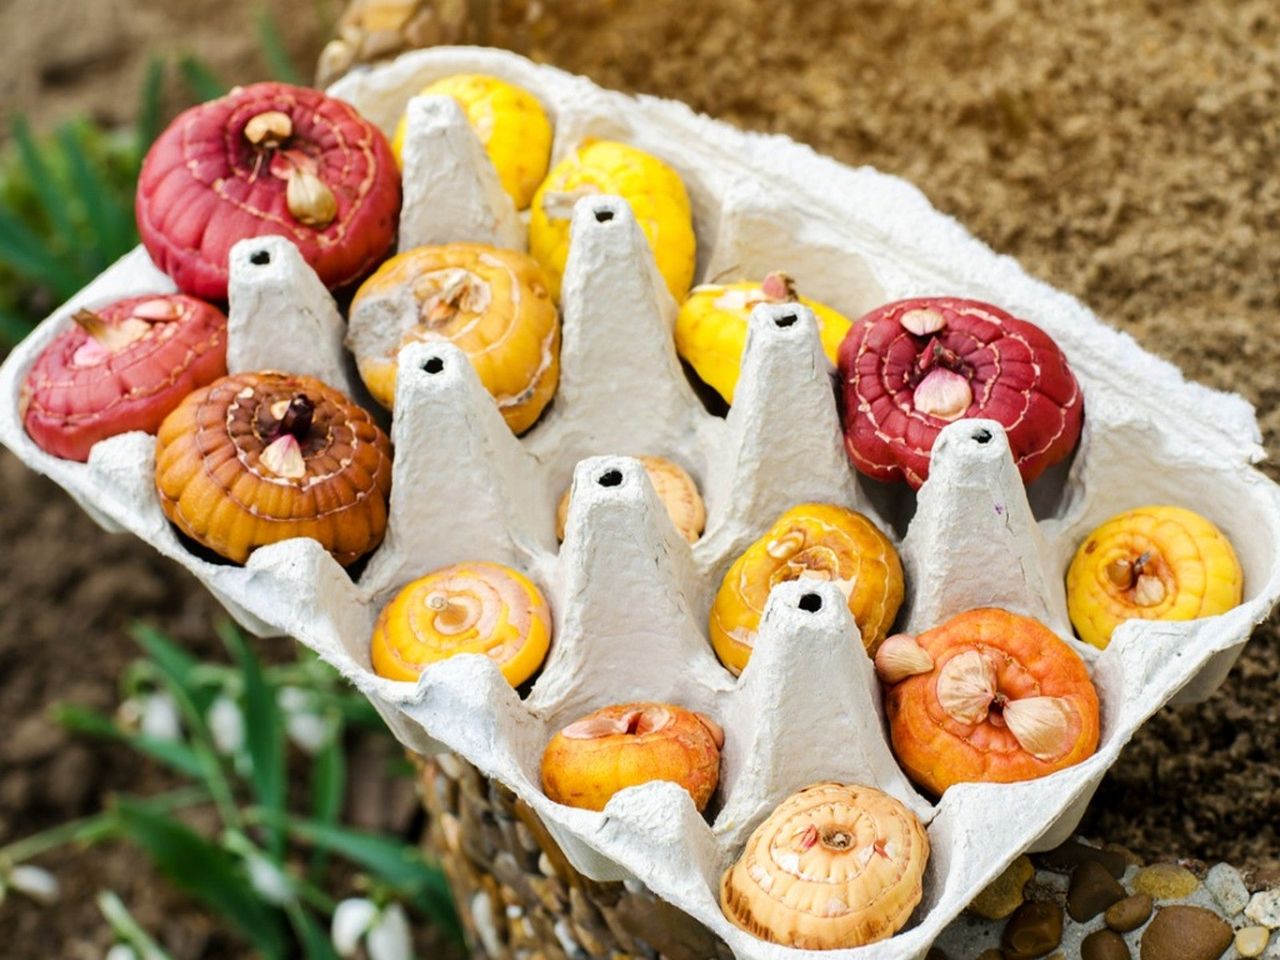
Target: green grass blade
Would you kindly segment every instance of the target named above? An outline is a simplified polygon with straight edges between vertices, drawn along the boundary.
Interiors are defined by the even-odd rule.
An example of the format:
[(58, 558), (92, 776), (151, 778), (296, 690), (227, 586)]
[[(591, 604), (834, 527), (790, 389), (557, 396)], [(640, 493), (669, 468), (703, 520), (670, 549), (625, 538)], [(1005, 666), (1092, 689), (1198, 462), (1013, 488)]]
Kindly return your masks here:
[(230, 925), (241, 933), (267, 958), (282, 960), (286, 951), (285, 938), (278, 914), (266, 906), (240, 871), (229, 854), (179, 822), (153, 813), (132, 800), (121, 798), (116, 805), (124, 834), (144, 850), (159, 869), (177, 886), (215, 911)]
[(36, 321), (15, 311), (0, 308), (0, 347), (11, 347), (16, 345), (29, 334), (34, 327)]
[(285, 731), (274, 688), (265, 681), (261, 664), (251, 651), (237, 628), (226, 620), (218, 624), (216, 631), (238, 664), (243, 684), (246, 744), (252, 763), (251, 778), (257, 801), (270, 815), (265, 825), (268, 849), (277, 858), (282, 857), (284, 850), (284, 835), (277, 820), (283, 815), (285, 804)]
[(344, 723), (356, 728), (378, 732), (386, 732), (386, 725), (377, 711), (364, 697), (346, 687), (336, 692), (313, 688), (309, 690), (318, 706), (334, 710), (339, 713)]
[(205, 717), (216, 691), (202, 687), (194, 681), (193, 672), (198, 665), (196, 661), (178, 648), (157, 630), (136, 623), (131, 630), (134, 639), (147, 653), (159, 671), (161, 680), (178, 705), (190, 737), (190, 746), (200, 763), (203, 778), (227, 826), (237, 828), (241, 827), (242, 819), (229, 782), (221, 764)]
[(184, 82), (194, 96), (201, 101), (217, 99), (227, 92), (228, 86), (215, 75), (209, 67), (196, 57), (188, 55), (179, 59), (178, 68)]
[(301, 85), (305, 83), (291, 59), (277, 25), (269, 9), (264, 6), (259, 8), (256, 15), (257, 31), (260, 48), (269, 70), (274, 79), (290, 84)]
[(306, 960), (339, 960), (328, 936), (316, 921), (304, 907), (295, 901), (287, 907), (287, 912), (296, 936), (303, 948), (303, 954)]
[(461, 929), (443, 872), (439, 867), (427, 861), (418, 849), (396, 838), (358, 831), (336, 824), (326, 824), (291, 816), (286, 823), (290, 833), (298, 839), (329, 851), (366, 869), (378, 880), (410, 898), (416, 907), (452, 936), (461, 941)]
[(63, 192), (55, 182), (31, 131), (30, 126), (25, 116), (16, 115), (11, 123), (10, 129), (25, 171), (55, 237), (59, 237), (65, 245), (74, 236), (71, 212)]
[[(345, 799), (346, 785), (346, 767), (343, 725), (340, 719), (329, 743), (316, 758), (311, 772), (311, 798), (312, 816), (316, 822), (327, 825), (338, 823)], [(313, 851), (309, 866), (309, 876), (318, 883), (327, 865), (327, 851), (317, 846)]]
[(171, 960), (170, 955), (157, 944), (128, 911), (124, 904), (114, 892), (104, 891), (97, 895), (97, 904), (100, 911), (118, 937), (133, 947), (140, 960)]
[(130, 634), (134, 640), (163, 673), (179, 684), (189, 697), (194, 698), (203, 695), (208, 697), (208, 701), (203, 703), (197, 700), (199, 706), (207, 708), (213, 696), (193, 682), (193, 674), (200, 666), (199, 661), (180, 648), (161, 631), (141, 622), (130, 625)]
[(139, 160), (159, 134), (161, 127), (162, 108), (164, 84), (166, 77), (166, 64), (161, 58), (153, 56), (148, 61), (140, 96), (135, 129)]
[(0, 259), (10, 269), (31, 281), (48, 286), (62, 299), (68, 299), (77, 292), (82, 285), (79, 272), (71, 268), (52, 254), (43, 240), (8, 210), (0, 205)]
[[(118, 817), (115, 811), (109, 810), (75, 820), (65, 822), (0, 847), (0, 861), (12, 864), (20, 863), (66, 845), (86, 846), (116, 836), (119, 831)], [(191, 786), (137, 800), (151, 812), (162, 813), (208, 803), (209, 797), (204, 788)]]
[(120, 742), (184, 775), (197, 780), (204, 780), (204, 770), (197, 755), (182, 742), (165, 740), (142, 734), (123, 730), (108, 717), (89, 708), (74, 704), (64, 704), (54, 707), (54, 718), (57, 723), (74, 732)]
[(81, 133), (75, 126), (65, 125), (57, 130), (57, 138), (62, 147), (74, 190), (83, 203), (92, 240), (85, 245), (93, 254), (95, 273), (100, 271), (133, 248), (137, 242), (136, 232), (129, 212), (118, 193), (106, 179), (101, 168), (87, 161), (87, 145)]

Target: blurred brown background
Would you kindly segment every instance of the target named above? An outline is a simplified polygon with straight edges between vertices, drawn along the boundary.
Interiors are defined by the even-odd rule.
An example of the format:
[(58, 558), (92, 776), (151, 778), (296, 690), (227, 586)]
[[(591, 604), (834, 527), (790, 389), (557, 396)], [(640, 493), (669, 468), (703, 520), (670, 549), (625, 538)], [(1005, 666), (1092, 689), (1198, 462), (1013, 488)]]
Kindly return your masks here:
[[(1099, 315), (1205, 384), (1241, 392), (1258, 407), (1270, 453), (1280, 450), (1280, 7), (1272, 0), (1078, 0), (1074, 2), (851, 0), (566, 0), (494, 5), (490, 38), (612, 87), (672, 97), (743, 127), (786, 133), (850, 164), (871, 164), (909, 179), (985, 241), (1091, 305)], [(0, 533), (0, 840), (95, 809), (109, 789), (146, 789), (148, 776), (127, 753), (72, 741), (44, 716), (55, 699), (112, 705), (115, 675), (133, 651), (121, 628), (131, 618), (145, 615), (202, 651), (214, 648), (206, 626), (216, 606), (183, 574), (139, 543), (99, 532), (63, 494), (0, 454), (5, 496)], [(1166, 709), (1141, 732), (1095, 798), (1083, 832), (1127, 845), (1147, 858), (1228, 859), (1258, 871), (1280, 871), (1280, 638), (1274, 621), (1261, 629), (1224, 688), (1205, 705)], [(224, 77), (241, 83), (266, 75), (252, 25), (262, 7), (272, 11), (296, 63), (310, 67), (341, 9), (336, 0), (91, 0), (3, 0), (0, 4), (0, 101), (46, 127), (77, 113), (127, 123), (148, 56), (196, 53)], [(41, 930), (42, 956), (62, 956), (74, 930), (101, 926), (88, 896), (102, 885), (116, 886), (151, 928), (180, 923), (216, 947), (199, 917), (179, 910), (130, 853), (79, 856), (58, 922), (21, 903), (0, 911), (0, 942), (14, 943)]]

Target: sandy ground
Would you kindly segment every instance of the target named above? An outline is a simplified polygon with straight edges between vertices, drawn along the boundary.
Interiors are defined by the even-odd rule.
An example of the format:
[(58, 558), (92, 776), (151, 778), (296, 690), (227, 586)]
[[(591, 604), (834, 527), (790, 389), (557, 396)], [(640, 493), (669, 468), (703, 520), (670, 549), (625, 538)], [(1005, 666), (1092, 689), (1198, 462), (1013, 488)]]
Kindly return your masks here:
[[(1204, 383), (1241, 392), (1258, 406), (1269, 452), (1280, 452), (1280, 176), (1280, 10), (1271, 0), (1049, 3), (858, 0), (781, 4), (767, 0), (615, 0), (607, 17), (556, 18), (556, 0), (548, 0), (543, 22), (519, 42), (530, 53), (611, 86), (681, 98), (700, 110), (749, 128), (787, 133), (848, 163), (868, 163), (908, 178), (994, 248), (1018, 257), (1032, 272), (1085, 300), (1104, 318)], [(0, 469), (7, 493), (0, 533), (0, 714), (9, 733), (0, 756), (0, 839), (94, 809), (110, 789), (156, 780), (121, 754), (75, 744), (50, 729), (43, 712), (57, 698), (110, 702), (115, 674), (131, 650), (120, 627), (142, 613), (199, 646), (214, 606), (192, 582), (139, 544), (98, 533), (67, 499), (4, 456)], [(1085, 832), (1128, 845), (1146, 857), (1227, 858), (1258, 870), (1280, 871), (1280, 713), (1275, 694), (1280, 668), (1280, 637), (1274, 622), (1261, 629), (1224, 688), (1205, 705), (1165, 709), (1134, 740), (1091, 806)], [(147, 55), (197, 52), (230, 79), (261, 78), (249, 1), (8, 0), (0, 4), (0, 100), (47, 123), (83, 110), (110, 121), (127, 119)], [(201, 923), (156, 886), (127, 854), (99, 852), (60, 860), (76, 866), (76, 893), (57, 923), (20, 903), (0, 910), (0, 942), (19, 943), (39, 929), (40, 949), (10, 956), (89, 956), (97, 925), (87, 894), (101, 884), (123, 884), (180, 957), (235, 956), (216, 934), (188, 937)], [(311, 59), (334, 5), (273, 1), (299, 63)]]

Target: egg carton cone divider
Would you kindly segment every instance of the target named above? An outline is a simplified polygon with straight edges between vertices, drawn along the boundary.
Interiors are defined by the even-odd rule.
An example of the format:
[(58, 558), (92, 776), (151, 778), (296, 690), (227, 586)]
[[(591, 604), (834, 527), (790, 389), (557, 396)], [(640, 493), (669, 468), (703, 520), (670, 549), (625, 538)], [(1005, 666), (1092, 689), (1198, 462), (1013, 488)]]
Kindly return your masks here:
[[(430, 81), (459, 72), (492, 73), (534, 92), (555, 122), (554, 160), (588, 137), (620, 138), (667, 160), (689, 186), (699, 245), (698, 277), (788, 270), (803, 291), (851, 316), (900, 297), (949, 294), (989, 300), (1042, 326), (1064, 349), (1087, 397), (1084, 435), (1072, 462), (1024, 490), (998, 424), (963, 420), (946, 428), (935, 447), (932, 474), (915, 499), (862, 482), (846, 465), (830, 378), (811, 312), (797, 304), (761, 306), (753, 314), (735, 402), (726, 419), (707, 414), (683, 374), (671, 341), (675, 307), (628, 205), (615, 197), (591, 196), (576, 203), (562, 298), (562, 381), (550, 409), (525, 437), (513, 437), (463, 355), (447, 343), (415, 343), (403, 348), (392, 430), (395, 452), (388, 535), (356, 581), (312, 540), (291, 540), (258, 550), (242, 568), (194, 556), (165, 521), (154, 487), (154, 438), (135, 432), (98, 443), (84, 465), (51, 458), (28, 440), (18, 414), (18, 388), (35, 357), (78, 308), (173, 287), (140, 249), (118, 262), (17, 346), (0, 371), (0, 439), (26, 463), (57, 481), (106, 529), (130, 531), (193, 572), (249, 631), (296, 636), (361, 689), (410, 750), (454, 750), (533, 807), (579, 870), (598, 881), (636, 878), (713, 930), (743, 960), (790, 960), (803, 952), (765, 943), (732, 927), (718, 909), (718, 882), (750, 831), (789, 793), (821, 778), (873, 784), (900, 798), (926, 821), (933, 850), (921, 907), (893, 939), (823, 956), (884, 960), (921, 956), (943, 927), (1021, 851), (1053, 845), (1074, 827), (1099, 780), (1141, 722), (1176, 696), (1207, 697), (1280, 595), (1280, 490), (1253, 467), (1263, 453), (1253, 409), (1243, 400), (1184, 381), (1179, 372), (969, 235), (907, 183), (867, 168), (847, 168), (783, 138), (742, 133), (670, 101), (628, 97), (508, 53), (476, 48), (433, 48), (348, 75), (332, 89), (389, 133), (408, 109), (401, 247), (468, 239), (524, 250), (528, 231), (455, 103), (416, 95)], [(786, 508), (803, 501), (833, 502), (868, 513), (898, 541), (909, 589), (899, 625), (915, 632), (971, 606), (996, 603), (1043, 620), (1086, 659), (1103, 702), (1100, 749), (1081, 765), (1026, 784), (959, 784), (935, 804), (911, 787), (890, 753), (876, 680), (835, 584), (783, 583), (771, 593), (752, 661), (736, 679), (713, 656), (705, 630), (712, 597), (729, 563)], [(1182, 623), (1128, 622), (1103, 652), (1074, 640), (1066, 617), (1063, 577), (1076, 545), (1099, 522), (1129, 506), (1174, 502), (1208, 515), (1233, 541), (1245, 570), (1245, 602), (1223, 616)], [(555, 619), (552, 652), (524, 700), (486, 657), (461, 656), (432, 667), (414, 684), (385, 680), (370, 671), (369, 636), (379, 609), (402, 584), (440, 565), (466, 559), (495, 560), (522, 568), (546, 591)], [(715, 717), (726, 729), (721, 788), (705, 820), (676, 786), (659, 782), (621, 792), (601, 814), (558, 806), (540, 792), (540, 753), (553, 732), (589, 709), (642, 697), (673, 701)], [(363, 397), (343, 342), (346, 324), (334, 300), (288, 242), (269, 238), (240, 243), (231, 261), (229, 359), (233, 371), (266, 367), (310, 373)], [(635, 456), (669, 456), (692, 472), (708, 504), (707, 532), (691, 546), (674, 529)], [(553, 513), (562, 490), (572, 489), (565, 544), (556, 545)]]

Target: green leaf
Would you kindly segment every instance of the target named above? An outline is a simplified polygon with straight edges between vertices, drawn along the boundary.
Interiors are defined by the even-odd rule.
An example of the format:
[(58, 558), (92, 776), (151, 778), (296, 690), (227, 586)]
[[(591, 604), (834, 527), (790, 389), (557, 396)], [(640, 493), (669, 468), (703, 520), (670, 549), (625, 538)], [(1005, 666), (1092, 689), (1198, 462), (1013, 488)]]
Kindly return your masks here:
[(284, 43), (274, 19), (269, 9), (261, 6), (256, 15), (258, 38), (262, 53), (273, 78), (283, 82), (295, 85), (301, 85), (305, 82), (294, 65)]
[(71, 269), (52, 254), (44, 240), (18, 219), (8, 210), (0, 205), (0, 260), (9, 268), (31, 281), (49, 286), (61, 299), (68, 299), (77, 292), (81, 284), (77, 271)]
[(190, 894), (218, 913), (228, 924), (240, 932), (267, 958), (282, 960), (285, 953), (285, 939), (278, 914), (263, 903), (247, 880), (237, 869), (235, 860), (226, 852), (177, 821), (153, 814), (140, 804), (122, 797), (116, 804), (124, 833), (145, 851), (155, 864), (177, 887)]
[(304, 907), (295, 902), (287, 908), (288, 915), (298, 940), (301, 942), (306, 960), (339, 960), (328, 936)]
[(141, 753), (151, 757), (182, 774), (195, 779), (203, 779), (204, 772), (200, 761), (192, 750), (181, 741), (169, 741), (138, 733), (132, 733), (121, 728), (108, 717), (89, 708), (74, 704), (65, 704), (54, 707), (54, 719), (61, 725), (75, 732), (113, 740), (127, 745)]
[(0, 345), (11, 347), (17, 344), (29, 334), (36, 324), (34, 320), (16, 312), (0, 307)]
[(141, 960), (171, 960), (170, 955), (161, 948), (137, 922), (114, 892), (102, 891), (96, 898), (99, 909), (117, 936), (134, 948)]
[(228, 88), (212, 71), (207, 65), (193, 56), (187, 55), (179, 60), (178, 69), (189, 90), (201, 101), (217, 99), (225, 94)]
[(358, 831), (335, 824), (326, 824), (291, 816), (287, 821), (288, 829), (293, 836), (353, 862), (367, 870), (378, 880), (410, 898), (415, 906), (451, 935), (460, 940), (462, 935), (445, 876), (438, 866), (428, 862), (418, 849), (396, 838)]
[[(25, 861), (66, 845), (89, 845), (119, 835), (119, 816), (113, 809), (80, 819), (68, 821), (0, 847), (0, 862), (15, 864)], [(151, 796), (137, 801), (151, 811), (161, 813), (207, 803), (210, 797), (205, 789), (197, 786), (180, 788), (170, 792)]]
[(74, 235), (72, 216), (63, 191), (58, 186), (33, 136), (26, 116), (18, 115), (12, 119), (11, 131), (28, 178), (55, 237), (68, 245)]
[(150, 625), (140, 622), (130, 625), (130, 634), (164, 675), (180, 688), (203, 712), (211, 704), (214, 693), (195, 682), (194, 674), (200, 666), (200, 662), (178, 646), (163, 633)]
[(135, 130), (139, 160), (160, 133), (163, 92), (167, 65), (161, 58), (152, 56), (148, 62), (141, 91)]
[(342, 727), (340, 725), (334, 732), (334, 737), (321, 753), (316, 757), (312, 773), (312, 809), (315, 821), (327, 824), (337, 822), (345, 798), (346, 778), (346, 769)]
[[(345, 800), (346, 780), (346, 769), (343, 725), (340, 719), (329, 743), (316, 758), (312, 769), (311, 786), (311, 798), (312, 814), (316, 822), (327, 825), (337, 823)], [(314, 881), (319, 882), (327, 863), (326, 851), (316, 846), (309, 867), (309, 873)]]
[(276, 692), (265, 680), (261, 664), (251, 651), (239, 631), (228, 620), (218, 623), (216, 631), (239, 665), (243, 682), (246, 743), (252, 763), (252, 781), (257, 801), (269, 814), (266, 824), (268, 848), (275, 857), (282, 857), (284, 850), (284, 837), (277, 819), (283, 814), (285, 803), (285, 730), (276, 698)]
[(179, 649), (160, 632), (143, 624), (134, 624), (130, 631), (134, 639), (148, 654), (160, 673), (160, 678), (176, 702), (189, 731), (191, 748), (200, 763), (203, 778), (227, 826), (238, 828), (243, 821), (229, 783), (222, 768), (205, 716), (215, 694), (215, 690), (201, 687), (194, 679), (198, 661)]
[(56, 136), (62, 148), (74, 190), (83, 204), (87, 215), (91, 241), (86, 247), (93, 253), (97, 271), (101, 270), (133, 248), (137, 242), (137, 235), (129, 210), (125, 208), (118, 193), (106, 178), (104, 168), (99, 164), (91, 164), (88, 159), (88, 147), (81, 131), (75, 125), (65, 125), (57, 131)]
[(334, 709), (339, 713), (345, 723), (357, 728), (381, 732), (387, 732), (386, 724), (369, 701), (346, 685), (343, 679), (340, 693), (311, 687), (309, 691), (318, 706)]

